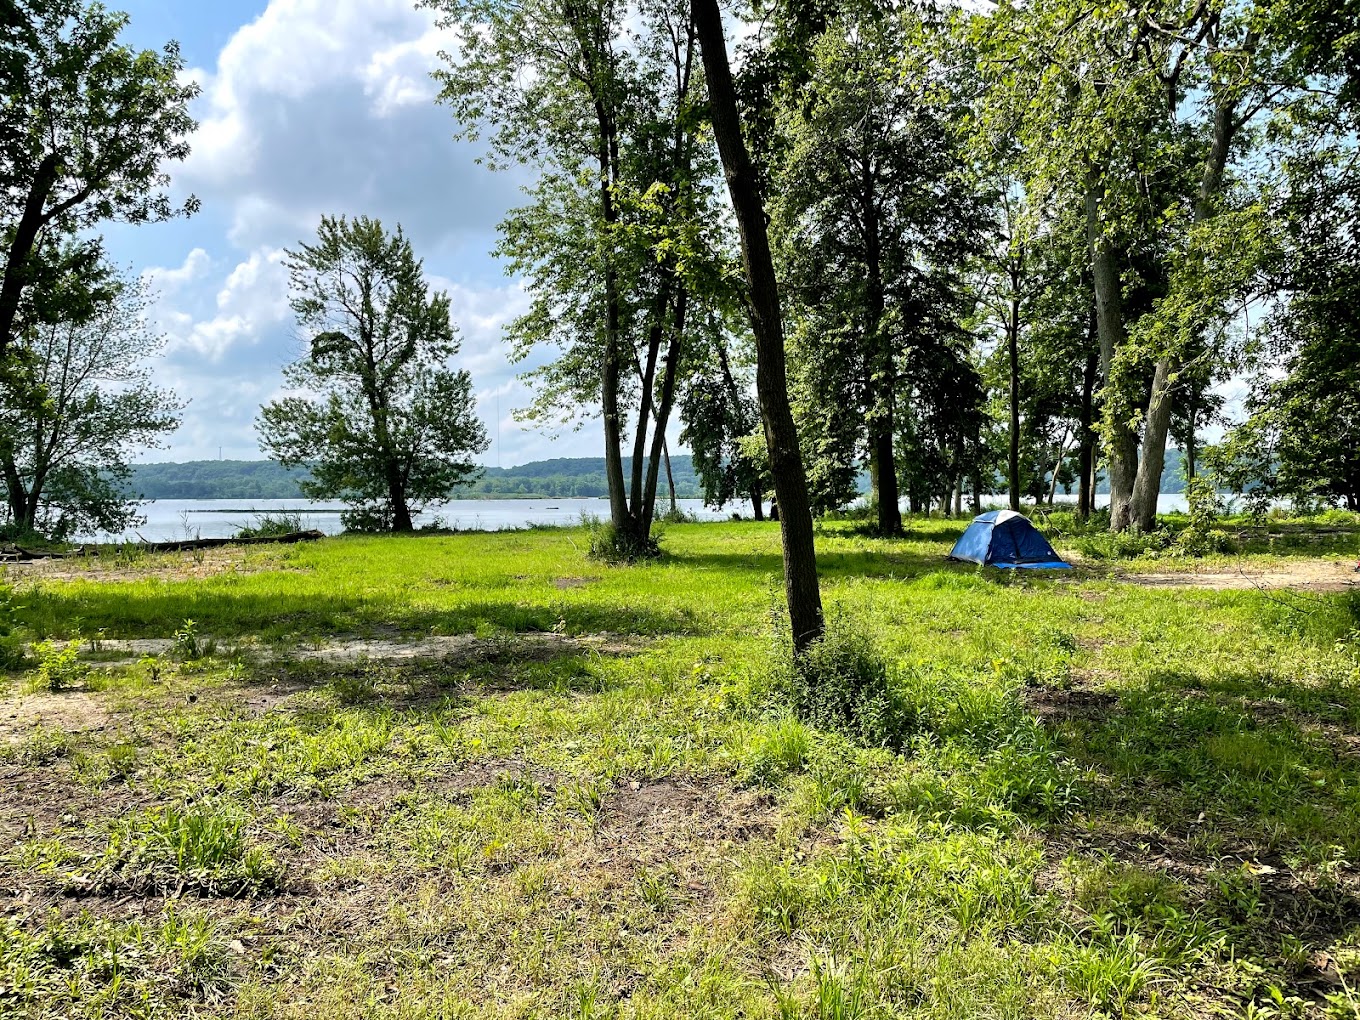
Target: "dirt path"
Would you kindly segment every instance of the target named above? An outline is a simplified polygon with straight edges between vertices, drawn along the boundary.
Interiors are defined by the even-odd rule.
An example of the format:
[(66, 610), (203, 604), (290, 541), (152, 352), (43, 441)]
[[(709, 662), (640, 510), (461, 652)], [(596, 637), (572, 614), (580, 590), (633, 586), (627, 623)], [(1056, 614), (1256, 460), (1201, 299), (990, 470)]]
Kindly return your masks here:
[(1224, 590), (1275, 589), (1289, 588), (1319, 592), (1337, 592), (1360, 587), (1360, 573), (1355, 572), (1355, 562), (1335, 559), (1301, 559), (1296, 561), (1273, 564), (1263, 569), (1245, 565), (1229, 567), (1219, 566), (1191, 571), (1141, 573), (1118, 571), (1113, 576), (1123, 582), (1152, 587), (1204, 588)]
[[(480, 659), (495, 655), (525, 659), (551, 657), (574, 653), (627, 654), (640, 649), (641, 643), (636, 639), (610, 634), (571, 636), (548, 633), (522, 633), (487, 639), (471, 635), (427, 636), (413, 639), (341, 637), (285, 645), (260, 645), (249, 642), (226, 645), (227, 649), (261, 659), (295, 659), (339, 663), (362, 661), (405, 662)], [(104, 661), (165, 654), (174, 650), (175, 642), (169, 638), (103, 639), (97, 647)], [(219, 655), (224, 648), (219, 642)]]

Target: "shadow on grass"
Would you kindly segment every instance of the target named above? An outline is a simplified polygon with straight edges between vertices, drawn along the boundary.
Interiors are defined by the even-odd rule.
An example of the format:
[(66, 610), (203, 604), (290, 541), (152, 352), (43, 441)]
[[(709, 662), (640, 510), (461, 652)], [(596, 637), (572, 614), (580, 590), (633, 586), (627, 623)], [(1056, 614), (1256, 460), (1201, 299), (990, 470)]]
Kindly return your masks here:
[[(582, 649), (561, 646), (515, 646), (512, 638), (489, 640), (440, 658), (396, 662), (377, 659), (334, 662), (299, 660), (288, 663), (281, 672), (292, 691), (328, 691), (336, 697), (334, 706), (306, 708), (328, 726), (335, 711), (344, 707), (392, 708), (417, 712), (445, 708), (451, 698), (534, 690), (550, 693), (600, 693), (623, 685), (618, 671), (601, 668), (608, 660), (626, 658), (637, 651), (630, 648)], [(249, 691), (253, 685), (247, 684), (234, 689)]]
[(411, 604), (391, 595), (372, 598), (315, 594), (246, 593), (186, 587), (136, 592), (112, 586), (75, 589), (48, 587), (28, 594), (19, 619), (40, 638), (104, 632), (109, 638), (167, 637), (188, 620), (194, 620), (200, 633), (222, 639), (251, 636), (266, 642), (296, 636), (384, 631), (413, 634), (464, 634), (488, 627), (510, 632), (612, 633), (700, 635), (708, 631), (698, 615), (685, 608), (662, 608), (565, 599), (544, 602), (492, 601), (466, 602), (443, 608)]
[(1160, 671), (1151, 675), (1144, 686), (1112, 696), (1073, 698), (1075, 692), (1031, 688), (1027, 709), (1041, 716), (1070, 761), (1100, 778), (1089, 789), (1080, 826), (1041, 822), (1053, 843), (1145, 870), (1153, 870), (1184, 883), (1237, 944), (1268, 955), (1279, 951), (1281, 937), (1291, 936), (1326, 945), (1360, 925), (1360, 899), (1355, 895), (1349, 862), (1360, 859), (1360, 806), (1351, 792), (1360, 787), (1360, 691), (1341, 683), (1312, 687), (1253, 675), (1201, 676), (1191, 672)]

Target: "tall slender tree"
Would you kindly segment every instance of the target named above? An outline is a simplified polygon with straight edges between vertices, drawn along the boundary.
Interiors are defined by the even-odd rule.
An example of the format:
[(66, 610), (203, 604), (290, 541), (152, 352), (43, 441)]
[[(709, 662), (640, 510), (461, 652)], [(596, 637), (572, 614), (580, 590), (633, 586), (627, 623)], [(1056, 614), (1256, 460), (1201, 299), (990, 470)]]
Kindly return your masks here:
[(741, 238), (749, 308), (757, 354), (757, 391), (774, 489), (780, 512), (786, 597), (795, 652), (801, 654), (823, 636), (824, 625), (806, 475), (789, 399), (781, 304), (768, 233), (760, 179), (743, 138), (740, 115), (727, 52), (727, 44), (717, 0), (693, 0), (693, 18), (707, 80), (710, 116)]

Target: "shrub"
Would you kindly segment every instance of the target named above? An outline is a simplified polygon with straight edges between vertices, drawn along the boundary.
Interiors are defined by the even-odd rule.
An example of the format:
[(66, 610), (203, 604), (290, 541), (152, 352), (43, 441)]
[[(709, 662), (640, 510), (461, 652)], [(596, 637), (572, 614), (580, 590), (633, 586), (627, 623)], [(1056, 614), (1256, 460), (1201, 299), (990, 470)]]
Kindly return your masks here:
[(1187, 526), (1176, 535), (1176, 546), (1187, 555), (1200, 556), (1215, 552), (1230, 551), (1232, 544), (1231, 539), (1215, 529), (1224, 510), (1224, 506), (1212, 481), (1204, 476), (1198, 476), (1189, 480), (1186, 490), (1187, 501), (1189, 509)]
[(1157, 555), (1172, 547), (1175, 542), (1175, 535), (1167, 530), (1158, 530), (1150, 532), (1109, 532), (1090, 534), (1079, 538), (1074, 544), (1086, 557), (1099, 560), (1130, 559), (1147, 555)]
[(843, 621), (830, 621), (822, 638), (786, 665), (788, 686), (796, 715), (812, 726), (842, 733), (869, 746), (900, 747), (915, 720), (915, 712), (895, 695), (886, 662), (872, 640)]
[(38, 666), (30, 685), (34, 691), (58, 691), (78, 686), (86, 677), (90, 668), (78, 660), (79, 642), (73, 641), (60, 643), (49, 640), (41, 642), (33, 648), (38, 661)]
[(15, 605), (13, 589), (0, 586), (0, 670), (16, 670), (24, 667), (29, 662), (19, 622), (18, 615), (22, 607)]

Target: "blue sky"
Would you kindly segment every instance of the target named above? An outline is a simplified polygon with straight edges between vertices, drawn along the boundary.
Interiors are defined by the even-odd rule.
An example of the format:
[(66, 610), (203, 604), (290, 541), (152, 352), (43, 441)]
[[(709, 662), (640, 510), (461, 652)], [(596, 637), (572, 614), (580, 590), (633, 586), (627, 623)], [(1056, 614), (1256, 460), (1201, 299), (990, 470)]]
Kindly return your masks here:
[(200, 124), (189, 160), (172, 168), (174, 192), (200, 198), (203, 211), (186, 221), (105, 230), (108, 247), (115, 260), (150, 281), (158, 295), (154, 313), (169, 342), (156, 376), (190, 401), (183, 425), (164, 450), (150, 451), (140, 459), (161, 460), (260, 456), (252, 423), (259, 405), (280, 393), (281, 367), (298, 353), (281, 260), (283, 250), (313, 235), (321, 214), (366, 214), (404, 225), (436, 286), (449, 291), (464, 345), (456, 364), (471, 371), (483, 419), (500, 441), (482, 460), (509, 465), (543, 457), (600, 455), (599, 428), (592, 423), (556, 438), (516, 425), (511, 412), (529, 400), (500, 342), (503, 325), (528, 306), (525, 291), (490, 257), (500, 217), (519, 200), (522, 177), (492, 173), (475, 163), (476, 146), (453, 141), (455, 126), (447, 110), (436, 105), (429, 72), (452, 41), (408, 0), (114, 0), (131, 17), (126, 40), (150, 48), (178, 39), (188, 67), (204, 89), (193, 110)]

